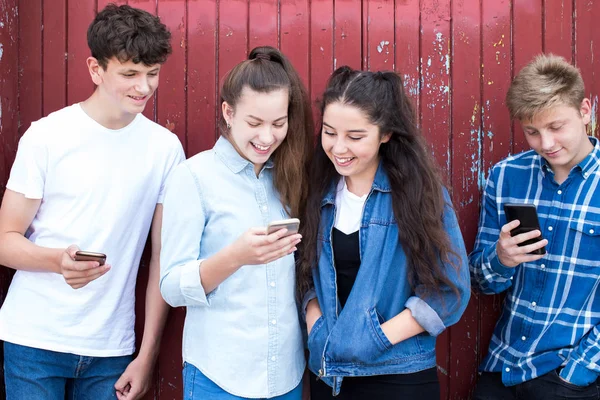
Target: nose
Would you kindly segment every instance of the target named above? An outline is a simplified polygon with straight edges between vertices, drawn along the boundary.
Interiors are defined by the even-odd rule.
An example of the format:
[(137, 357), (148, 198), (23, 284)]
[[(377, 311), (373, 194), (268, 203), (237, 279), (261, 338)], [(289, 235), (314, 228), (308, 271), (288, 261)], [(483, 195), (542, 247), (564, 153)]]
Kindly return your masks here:
[(554, 135), (552, 134), (553, 133), (541, 131), (540, 134), (541, 144), (542, 150), (547, 151), (553, 150), (555, 146), (555, 145)]
[(261, 143), (266, 145), (268, 144), (272, 144), (274, 140), (273, 127), (269, 124), (265, 124), (265, 126), (260, 129), (259, 135), (259, 139)]
[(332, 152), (337, 155), (342, 155), (347, 151), (347, 147), (345, 143), (345, 141), (342, 135), (336, 135), (334, 144), (332, 148)]
[(136, 82), (135, 89), (138, 93), (145, 95), (148, 94), (150, 90), (150, 86), (149, 81), (146, 77), (143, 76)]

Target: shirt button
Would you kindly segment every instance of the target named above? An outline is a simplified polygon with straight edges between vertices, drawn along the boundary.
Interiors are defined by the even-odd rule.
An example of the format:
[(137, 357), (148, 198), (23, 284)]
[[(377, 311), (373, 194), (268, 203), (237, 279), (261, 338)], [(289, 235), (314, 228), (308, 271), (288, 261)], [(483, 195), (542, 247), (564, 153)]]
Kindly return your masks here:
[(542, 269), (546, 268), (545, 267), (545, 264), (541, 264), (540, 267)]
[(551, 227), (550, 225), (548, 228), (549, 231), (552, 231), (553, 229), (552, 225)]
[(508, 368), (505, 368), (506, 373), (507, 372), (510, 372), (510, 368), (506, 367)]
[(525, 335), (524, 337), (523, 335), (521, 338), (522, 341), (525, 341), (526, 339)]
[(276, 361), (276, 356), (272, 356), (271, 359), (272, 361)]
[(531, 303), (532, 307), (536, 307), (537, 303), (535, 301)]
[(267, 211), (267, 206), (262, 206), (261, 209), (262, 207), (262, 211)]
[(584, 173), (583, 175), (586, 179), (588, 177), (588, 173)]
[(594, 229), (590, 229), (589, 232), (590, 234), (594, 234)]
[(562, 190), (558, 190), (557, 192), (560, 196), (562, 194)]
[(274, 325), (276, 324), (276, 320), (274, 319), (270, 322)]
[(272, 281), (271, 283), (270, 281), (270, 286), (273, 287), (277, 286), (276, 285), (274, 281)]

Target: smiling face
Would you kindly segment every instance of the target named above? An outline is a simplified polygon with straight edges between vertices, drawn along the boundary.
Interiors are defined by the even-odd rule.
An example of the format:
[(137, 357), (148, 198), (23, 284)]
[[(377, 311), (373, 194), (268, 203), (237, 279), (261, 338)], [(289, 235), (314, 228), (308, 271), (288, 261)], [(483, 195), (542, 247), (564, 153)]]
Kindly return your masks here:
[(379, 146), (388, 141), (392, 135), (388, 134), (382, 136), (378, 126), (371, 123), (363, 111), (358, 108), (338, 102), (334, 102), (326, 106), (323, 115), (323, 124), (321, 136), (322, 147), (340, 175), (345, 176), (349, 191), (360, 196), (369, 191), (379, 164)]
[(154, 93), (158, 86), (159, 78), (160, 64), (148, 66), (141, 63), (137, 64), (130, 60), (122, 63), (114, 57), (108, 60), (106, 69), (101, 68), (95, 59), (91, 57), (87, 60), (94, 83), (98, 86), (98, 92), (112, 115), (124, 117), (133, 116), (143, 111), (148, 101)]
[(288, 129), (288, 110), (289, 98), (287, 89), (277, 89), (266, 93), (254, 91), (247, 86), (243, 88), (235, 109), (226, 102), (222, 103), (223, 116), (230, 127), (227, 137), (242, 157), (254, 164), (256, 174), (258, 174), (266, 162), (285, 139)]
[(571, 169), (580, 162), (593, 150), (593, 146), (587, 137), (586, 126), (590, 121), (591, 115), (591, 105), (588, 99), (584, 99), (579, 110), (567, 105), (558, 105), (538, 113), (530, 120), (521, 122), (528, 145), (548, 162), (555, 174), (555, 180), (560, 183), (566, 179)]

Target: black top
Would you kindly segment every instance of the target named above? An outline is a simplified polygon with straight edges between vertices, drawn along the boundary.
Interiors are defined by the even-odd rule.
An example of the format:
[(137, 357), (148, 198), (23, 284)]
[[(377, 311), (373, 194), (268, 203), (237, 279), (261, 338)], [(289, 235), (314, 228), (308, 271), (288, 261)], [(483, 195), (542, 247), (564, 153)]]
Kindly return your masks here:
[(337, 278), (338, 296), (342, 309), (347, 300), (356, 279), (360, 265), (359, 230), (347, 235), (335, 228), (332, 233), (332, 242), (334, 259)]

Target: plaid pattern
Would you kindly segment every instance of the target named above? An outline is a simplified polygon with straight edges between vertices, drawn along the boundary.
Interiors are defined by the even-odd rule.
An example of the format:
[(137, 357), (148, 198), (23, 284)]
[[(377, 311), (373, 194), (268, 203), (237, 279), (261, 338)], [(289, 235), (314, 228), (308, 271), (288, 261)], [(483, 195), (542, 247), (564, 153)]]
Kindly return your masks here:
[[(590, 136), (594, 149), (581, 163), (574, 167), (566, 181), (559, 185), (553, 180), (553, 173), (546, 161), (532, 150), (510, 157), (496, 165), (492, 170), (484, 192), (478, 233), (474, 249), (469, 258), (473, 283), (487, 294), (506, 292), (502, 313), (494, 331), (488, 353), (479, 369), (484, 371), (501, 372), (504, 384), (510, 386), (541, 376), (562, 366), (561, 377), (577, 385), (586, 385), (596, 380), (600, 371), (600, 141)], [(536, 262), (519, 264), (516, 268), (507, 268), (499, 262), (496, 252), (496, 245), (501, 227), (506, 224), (503, 203), (531, 203), (537, 206), (542, 234), (549, 242), (546, 255)]]

